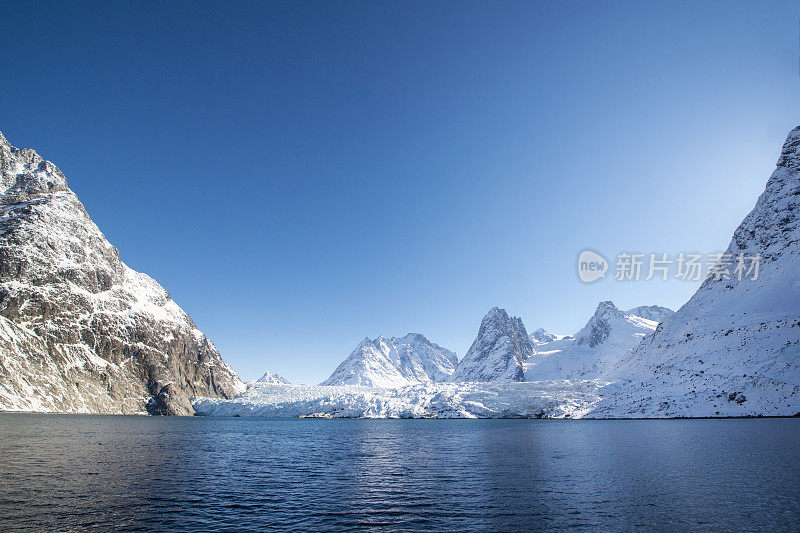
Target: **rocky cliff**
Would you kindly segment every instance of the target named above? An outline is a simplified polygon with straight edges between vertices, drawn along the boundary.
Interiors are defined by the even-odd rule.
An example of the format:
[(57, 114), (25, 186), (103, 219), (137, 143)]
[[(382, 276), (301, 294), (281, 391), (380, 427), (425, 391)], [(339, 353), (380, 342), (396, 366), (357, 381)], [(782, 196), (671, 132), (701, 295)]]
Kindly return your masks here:
[(0, 133), (0, 410), (103, 413), (193, 414), (189, 396), (229, 397), (245, 389), (241, 382), (210, 341), (155, 280), (126, 266), (70, 189), (62, 172), (31, 149), (15, 149)]

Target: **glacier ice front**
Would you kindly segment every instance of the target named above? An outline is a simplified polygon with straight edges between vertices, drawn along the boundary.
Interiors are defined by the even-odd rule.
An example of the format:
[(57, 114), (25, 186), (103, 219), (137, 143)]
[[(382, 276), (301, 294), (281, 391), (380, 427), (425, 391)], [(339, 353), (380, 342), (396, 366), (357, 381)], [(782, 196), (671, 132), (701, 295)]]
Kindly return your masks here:
[(602, 390), (608, 384), (598, 381), (562, 381), (491, 383), (426, 383), (394, 388), (377, 388), (358, 386), (314, 386), (255, 383), (243, 394), (231, 400), (196, 398), (193, 407), (198, 415), (216, 416), (288, 417), (353, 418), (580, 418), (589, 413), (602, 398)]

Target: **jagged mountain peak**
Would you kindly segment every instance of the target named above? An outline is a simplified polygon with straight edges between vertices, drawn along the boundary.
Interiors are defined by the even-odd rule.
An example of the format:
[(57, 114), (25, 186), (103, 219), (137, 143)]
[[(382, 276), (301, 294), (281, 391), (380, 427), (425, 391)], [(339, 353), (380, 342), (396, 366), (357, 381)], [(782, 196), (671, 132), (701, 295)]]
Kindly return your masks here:
[(0, 132), (0, 194), (2, 194), (2, 205), (12, 205), (41, 198), (46, 195), (55, 193), (68, 191), (67, 180), (58, 167), (51, 162), (43, 159), (35, 150), (26, 148), (21, 149), (13, 147)]
[(789, 133), (781, 151), (777, 164), (778, 168), (785, 168), (794, 171), (800, 170), (800, 126), (797, 126)]
[(547, 331), (543, 328), (538, 328), (530, 334), (531, 340), (539, 343), (543, 343), (550, 342), (556, 339), (555, 335)]
[(605, 319), (615, 317), (619, 317), (624, 316), (625, 312), (618, 308), (612, 301), (608, 300), (609, 301), (601, 301), (596, 308), (594, 313), (593, 318), (598, 319)]
[(544, 345), (555, 341), (572, 339), (572, 335), (566, 335), (553, 333), (542, 328), (538, 328), (529, 335), (531, 342), (535, 345)]
[(525, 369), (527, 380), (558, 379), (594, 379), (608, 377), (607, 371), (615, 365), (629, 350), (640, 342), (642, 338), (656, 330), (657, 322), (630, 313), (620, 309), (610, 301), (604, 301), (599, 303), (594, 313), (583, 328), (572, 337), (562, 337), (536, 345), (536, 355), (526, 363)]
[(257, 383), (278, 384), (284, 384), (286, 385), (291, 384), (289, 380), (276, 373), (270, 371), (266, 371), (257, 381)]
[(610, 301), (602, 301), (598, 305), (593, 315), (584, 327), (575, 336), (575, 342), (579, 345), (585, 344), (592, 348), (597, 346), (605, 341), (611, 333), (615, 324), (618, 324), (629, 319), (629, 315), (617, 307)]
[(495, 306), (490, 309), (483, 318), (482, 322), (489, 321), (505, 321), (509, 319), (509, 316), (506, 310)]
[(402, 337), (385, 338), (382, 334), (373, 340), (366, 337), (321, 385), (359, 385), (390, 388), (433, 381), (444, 381), (451, 375), (458, 362), (457, 354), (428, 340), (425, 336), (418, 333), (410, 333)]
[(533, 346), (520, 317), (510, 317), (504, 309), (493, 307), (482, 319), (477, 337), (451, 377), (452, 381), (525, 381), (523, 365), (526, 360), (533, 355)]
[[(506, 310), (498, 307), (492, 307), (487, 313), (482, 320), (480, 328), (481, 331), (487, 331), (494, 328), (500, 328), (500, 330), (504, 332), (509, 329), (525, 331), (524, 325), (519, 317), (513, 317), (508, 314)], [(527, 338), (527, 333), (524, 334)]]
[(416, 342), (429, 343), (430, 341), (423, 334), (411, 332), (400, 338), (398, 340), (409, 342)]

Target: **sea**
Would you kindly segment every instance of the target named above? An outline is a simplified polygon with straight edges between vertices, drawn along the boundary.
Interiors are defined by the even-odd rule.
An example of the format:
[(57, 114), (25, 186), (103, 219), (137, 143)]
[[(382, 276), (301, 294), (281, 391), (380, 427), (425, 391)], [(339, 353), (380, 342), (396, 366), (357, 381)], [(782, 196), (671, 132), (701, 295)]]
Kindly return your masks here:
[(435, 420), (289, 419), (75, 415), (0, 413), (0, 531), (593, 531), (800, 531), (800, 419), (588, 420)]

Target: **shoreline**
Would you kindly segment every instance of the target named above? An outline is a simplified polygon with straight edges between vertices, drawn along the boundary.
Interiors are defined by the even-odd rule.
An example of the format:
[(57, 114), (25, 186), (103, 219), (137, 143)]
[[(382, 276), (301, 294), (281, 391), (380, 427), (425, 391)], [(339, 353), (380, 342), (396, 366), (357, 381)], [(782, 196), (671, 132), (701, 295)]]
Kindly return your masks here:
[(410, 417), (358, 417), (336, 416), (320, 416), (272, 417), (232, 415), (228, 416), (195, 414), (190, 416), (178, 415), (159, 416), (146, 413), (85, 413), (42, 411), (24, 411), (0, 410), (0, 416), (5, 414), (87, 416), (112, 416), (117, 417), (168, 418), (191, 419), (197, 418), (212, 419), (234, 419), (285, 420), (304, 420), (308, 419), (321, 420), (459, 420), (537, 420), (560, 421), (599, 421), (688, 420), (784, 419), (800, 419), (800, 413), (789, 415), (753, 415), (731, 416), (706, 416), (688, 417), (684, 416), (668, 417), (626, 417), (608, 418), (586, 417), (577, 418), (567, 417), (556, 418), (552, 417), (521, 416), (515, 417), (438, 417), (432, 416)]

